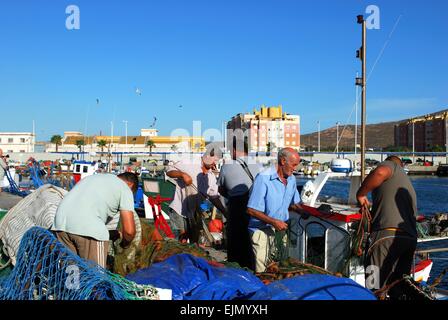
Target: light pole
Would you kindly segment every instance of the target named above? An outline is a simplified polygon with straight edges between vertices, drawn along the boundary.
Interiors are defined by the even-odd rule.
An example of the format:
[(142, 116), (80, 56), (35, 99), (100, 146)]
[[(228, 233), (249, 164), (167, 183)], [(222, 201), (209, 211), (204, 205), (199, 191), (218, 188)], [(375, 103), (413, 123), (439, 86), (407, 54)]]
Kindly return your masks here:
[(127, 126), (128, 122), (127, 120), (123, 120), (123, 121), (125, 124), (125, 150), (127, 154), (128, 152), (128, 143), (127, 139), (128, 135)]
[(339, 122), (336, 122), (337, 133), (336, 134), (336, 153), (339, 154), (339, 147), (338, 149), (339, 143)]
[[(359, 96), (358, 90), (358, 86), (354, 86), (356, 87), (355, 107), (355, 135), (355, 147), (354, 152), (355, 158), (356, 160), (357, 150), (357, 135), (358, 117), (358, 94)], [(358, 78), (358, 71), (356, 74), (356, 78)]]
[(415, 123), (413, 119), (412, 122), (412, 148), (413, 160), (414, 165), (415, 163)]
[(114, 129), (113, 125), (113, 121), (111, 121), (111, 140), (110, 145), (109, 162), (109, 172), (113, 171), (112, 170), (112, 155), (113, 139), (113, 129)]
[(317, 121), (318, 129), (318, 151), (320, 154), (321, 149), (320, 151), (321, 148), (320, 147), (320, 121)]
[(356, 85), (362, 86), (362, 99), (361, 122), (361, 184), (365, 177), (365, 157), (366, 135), (366, 127), (365, 129), (366, 121), (366, 22), (363, 15), (357, 15), (357, 23), (362, 25), (362, 46), (357, 52), (357, 58), (360, 58), (362, 62), (362, 78), (356, 78)]

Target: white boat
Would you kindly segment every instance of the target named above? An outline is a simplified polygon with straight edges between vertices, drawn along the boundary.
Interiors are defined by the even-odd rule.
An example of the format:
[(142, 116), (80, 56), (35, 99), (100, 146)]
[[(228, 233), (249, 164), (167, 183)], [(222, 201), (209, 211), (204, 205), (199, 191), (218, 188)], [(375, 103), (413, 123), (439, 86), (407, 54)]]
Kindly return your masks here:
[(92, 162), (86, 161), (80, 160), (82, 161), (74, 161), (72, 166), (73, 170), (73, 176), (75, 183), (77, 183), (82, 179), (88, 176), (90, 176), (96, 173), (99, 169), (99, 163), (97, 162)]
[[(333, 272), (341, 273), (355, 281), (361, 285), (365, 286), (365, 276), (364, 269), (361, 259), (353, 256), (353, 238), (357, 231), (357, 226), (362, 216), (357, 205), (356, 194), (360, 184), (360, 173), (355, 171), (346, 173), (328, 171), (323, 173), (313, 180), (306, 183), (301, 191), (301, 195), (304, 207), (310, 214), (309, 218), (305, 219), (295, 214), (291, 214), (291, 233), (292, 239), (289, 250), (290, 256), (305, 262), (319, 266)], [(351, 179), (349, 198), (344, 200), (332, 197), (320, 197), (319, 195), (329, 178), (347, 178)], [(412, 272), (414, 280), (418, 282), (427, 282), (434, 262), (427, 256), (422, 259), (416, 260)], [(420, 242), (444, 240), (448, 237), (433, 237), (417, 240)]]

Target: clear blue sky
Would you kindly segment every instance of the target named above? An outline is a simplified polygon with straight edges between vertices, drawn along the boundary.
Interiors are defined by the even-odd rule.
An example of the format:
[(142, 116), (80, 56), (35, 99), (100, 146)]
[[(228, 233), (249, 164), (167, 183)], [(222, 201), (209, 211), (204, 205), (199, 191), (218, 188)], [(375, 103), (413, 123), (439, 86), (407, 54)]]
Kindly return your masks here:
[[(400, 119), (448, 108), (448, 0), (394, 1), (330, 0), (326, 1), (242, 0), (139, 0), (116, 1), (76, 0), (17, 0), (0, 2), (0, 87), (1, 131), (31, 131), (35, 119), (38, 139), (43, 140), (67, 130), (84, 131), (87, 123), (87, 134), (110, 133), (110, 122), (114, 120), (116, 134), (124, 135), (124, 120), (128, 120), (129, 135), (138, 134), (141, 128), (150, 126), (155, 115), (160, 134), (166, 135), (178, 127), (192, 131), (192, 120), (202, 120), (202, 129), (220, 128), (223, 121), (240, 112), (251, 111), (262, 104), (271, 105), (282, 104), (286, 112), (301, 115), (302, 134), (318, 130), (316, 123), (320, 119), (322, 129), (336, 125), (336, 121), (346, 123), (353, 109), (355, 98), (354, 76), (361, 66), (354, 53), (360, 47), (360, 26), (356, 24), (356, 14), (365, 13), (366, 6), (373, 4), (381, 9), (381, 30), (368, 30), (368, 71), (383, 49), (382, 55), (368, 81), (368, 123)], [(67, 30), (65, 9), (72, 3), (80, 8), (80, 30)], [(135, 87), (140, 88), (142, 95), (135, 94)], [(350, 123), (355, 123), (353, 114)]]

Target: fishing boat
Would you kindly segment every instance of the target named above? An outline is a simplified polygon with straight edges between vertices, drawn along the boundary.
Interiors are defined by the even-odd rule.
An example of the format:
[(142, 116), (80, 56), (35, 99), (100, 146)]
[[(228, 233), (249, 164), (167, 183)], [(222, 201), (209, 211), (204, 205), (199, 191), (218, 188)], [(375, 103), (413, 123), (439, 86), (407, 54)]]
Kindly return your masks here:
[[(301, 197), (305, 208), (311, 215), (309, 219), (305, 219), (292, 215), (291, 232), (295, 236), (293, 244), (290, 248), (290, 255), (303, 261), (316, 264), (321, 267), (334, 272), (340, 272), (361, 284), (365, 285), (364, 269), (360, 259), (353, 259), (353, 238), (356, 237), (362, 216), (356, 201), (356, 193), (360, 184), (360, 172), (354, 172), (344, 173), (331, 171), (323, 173), (313, 180), (307, 181), (301, 190)], [(342, 199), (330, 196), (319, 196), (329, 179), (340, 178), (350, 179), (349, 199)], [(418, 282), (427, 282), (434, 262), (426, 255), (426, 259), (416, 259), (412, 272), (414, 280)], [(446, 236), (428, 236), (419, 238), (417, 242), (428, 242), (444, 240), (448, 239)]]

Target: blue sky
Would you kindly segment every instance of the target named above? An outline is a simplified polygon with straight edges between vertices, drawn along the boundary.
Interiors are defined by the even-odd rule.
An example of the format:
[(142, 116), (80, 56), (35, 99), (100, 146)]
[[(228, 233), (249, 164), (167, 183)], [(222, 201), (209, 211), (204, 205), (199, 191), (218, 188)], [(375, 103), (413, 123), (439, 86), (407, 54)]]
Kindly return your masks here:
[[(354, 123), (355, 75), (360, 69), (360, 61), (355, 58), (355, 51), (360, 47), (361, 31), (355, 16), (364, 13), (368, 4), (380, 7), (380, 30), (368, 30), (368, 71), (372, 69), (374, 62), (380, 57), (369, 77), (367, 93), (368, 123), (396, 120), (448, 108), (448, 2), (443, 0), (409, 1), (390, 0), (384, 1), (338, 0), (316, 1), (269, 0), (203, 0), (129, 0), (125, 1), (65, 0), (1, 0), (0, 5), (0, 89), (1, 131), (31, 131), (32, 120), (36, 120), (36, 132), (40, 141), (69, 130), (86, 130), (88, 134), (110, 133), (110, 122), (114, 120), (114, 133), (124, 135), (124, 120), (128, 120), (128, 135), (139, 134), (140, 128), (148, 127), (156, 116), (160, 135), (167, 135), (179, 127), (192, 132), (192, 120), (202, 120), (201, 129), (221, 128), (222, 122), (239, 112), (248, 112), (262, 104), (273, 105), (282, 104), (286, 112), (301, 115), (302, 134), (316, 131), (318, 119), (322, 129), (341, 123)], [(66, 30), (66, 6), (76, 4), (80, 10), (80, 30)], [(141, 95), (136, 94), (135, 87), (141, 88)]]

